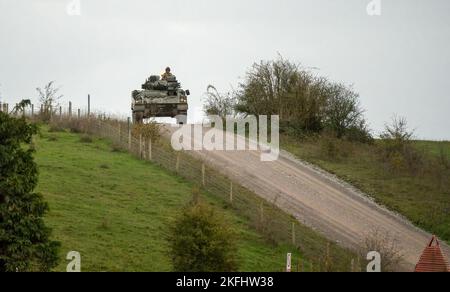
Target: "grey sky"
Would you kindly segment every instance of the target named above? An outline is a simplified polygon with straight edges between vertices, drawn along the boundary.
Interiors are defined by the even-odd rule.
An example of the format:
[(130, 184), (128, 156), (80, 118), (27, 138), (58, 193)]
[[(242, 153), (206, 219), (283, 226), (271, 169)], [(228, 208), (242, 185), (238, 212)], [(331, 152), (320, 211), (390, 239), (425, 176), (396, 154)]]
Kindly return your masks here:
[(67, 16), (66, 5), (73, 0), (0, 0), (0, 78), (2, 99), (11, 102), (24, 98), (36, 98), (35, 88), (55, 79), (67, 101), (72, 100), (75, 108), (85, 106), (87, 93), (92, 95), (93, 107), (110, 112), (127, 114), (130, 106), (130, 92), (138, 88), (150, 73), (160, 73), (169, 64), (185, 88), (192, 90), (190, 121), (199, 121), (202, 101), (207, 85), (212, 84), (222, 91), (235, 87), (254, 61), (277, 58), (277, 51), (290, 60), (301, 63), (306, 67), (318, 67), (318, 73), (334, 80), (352, 84), (359, 93), (372, 129), (377, 133), (395, 113), (406, 117), (420, 138), (450, 140), (450, 81), (450, 0), (382, 0), (382, 15), (370, 17), (365, 10), (370, 0), (182, 0), (160, 1), (138, 0), (81, 0), (81, 16)]

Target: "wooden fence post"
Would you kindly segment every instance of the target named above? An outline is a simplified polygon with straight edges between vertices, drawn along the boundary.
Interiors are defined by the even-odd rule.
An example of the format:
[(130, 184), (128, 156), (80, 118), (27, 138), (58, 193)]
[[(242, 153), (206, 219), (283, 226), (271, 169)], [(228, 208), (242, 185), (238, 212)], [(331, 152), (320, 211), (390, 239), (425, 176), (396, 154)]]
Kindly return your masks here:
[(148, 154), (148, 158), (151, 162), (152, 158), (152, 141), (150, 137), (148, 144), (149, 143)]
[(88, 113), (87, 114), (89, 119), (90, 117), (90, 109), (91, 111), (90, 103), (91, 99), (90, 98), (90, 94), (88, 94)]
[(325, 263), (325, 272), (328, 272), (330, 264), (330, 242), (327, 242), (326, 254)]
[(72, 102), (69, 102), (69, 113), (68, 111), (69, 119), (73, 118), (72, 117)]
[(292, 270), (292, 255), (291, 253), (287, 253), (286, 271), (287, 272), (291, 272)]
[(128, 118), (128, 150), (132, 151), (131, 150), (131, 133), (130, 122), (130, 118)]
[(34, 115), (34, 104), (31, 104), (31, 116), (33, 119)]
[(260, 223), (263, 224), (264, 218), (264, 204), (262, 201), (260, 204)]
[(121, 128), (121, 124), (122, 123), (118, 122), (118, 133), (119, 139), (118, 137), (119, 143), (120, 145), (122, 141), (121, 136), (123, 135), (121, 135), (122, 133)]
[(233, 202), (233, 183), (231, 180), (230, 185), (230, 193), (229, 198), (231, 205)]
[(296, 241), (295, 226), (295, 222), (292, 222), (292, 243), (295, 247)]
[(62, 106), (60, 106), (59, 109), (59, 117), (61, 121), (62, 118)]
[(204, 186), (206, 185), (205, 176), (206, 168), (205, 170), (205, 165), (206, 164), (202, 163), (202, 185)]
[(142, 134), (140, 134), (139, 137), (139, 157), (142, 158)]
[(81, 117), (81, 111), (82, 110), (78, 109), (78, 119), (82, 118)]

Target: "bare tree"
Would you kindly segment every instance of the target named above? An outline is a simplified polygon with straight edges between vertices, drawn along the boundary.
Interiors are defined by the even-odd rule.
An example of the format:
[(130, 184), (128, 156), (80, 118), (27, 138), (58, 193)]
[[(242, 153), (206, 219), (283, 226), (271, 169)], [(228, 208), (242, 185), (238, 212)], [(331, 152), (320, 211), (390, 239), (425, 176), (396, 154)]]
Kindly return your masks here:
[(379, 229), (374, 229), (369, 232), (365, 238), (363, 242), (363, 246), (361, 252), (361, 257), (366, 258), (368, 252), (376, 251), (380, 254), (381, 258), (381, 270), (385, 272), (398, 271), (401, 263), (403, 259), (403, 255), (399, 249), (397, 240), (392, 236), (388, 233), (381, 232)]
[(64, 96), (59, 93), (60, 88), (56, 88), (54, 85), (54, 81), (50, 81), (43, 89), (39, 88), (36, 88), (39, 96), (39, 101), (42, 107), (42, 114), (41, 112), (42, 117), (41, 117), (44, 121), (48, 122), (53, 114), (56, 113), (57, 109), (59, 106), (59, 100)]
[(229, 92), (227, 93), (219, 93), (215, 87), (210, 84), (207, 88), (206, 96), (207, 96), (204, 106), (204, 110), (207, 115), (216, 115), (220, 117), (225, 120), (227, 115), (234, 115), (235, 111), (234, 110), (236, 104), (236, 100), (233, 94)]
[(424, 154), (415, 148), (412, 142), (414, 135), (414, 131), (409, 129), (406, 118), (393, 116), (391, 124), (385, 124), (385, 130), (380, 134), (381, 142), (383, 143), (380, 144), (384, 160), (391, 169), (398, 172), (404, 170), (409, 171), (412, 175), (416, 175), (421, 172), (424, 162)]
[(414, 131), (408, 130), (408, 124), (406, 118), (394, 116), (392, 120), (391, 124), (386, 124), (384, 132), (380, 133), (380, 138), (382, 142), (383, 149), (385, 156), (385, 158), (389, 159), (396, 155), (400, 155), (404, 157), (409, 155), (413, 150), (411, 146), (411, 141), (414, 135)]
[(385, 129), (383, 133), (381, 133), (380, 138), (387, 140), (395, 140), (403, 142), (407, 142), (411, 140), (412, 139), (414, 135), (414, 131), (408, 129), (408, 124), (406, 119), (407, 118), (394, 116), (392, 120), (391, 124), (387, 124), (385, 125)]

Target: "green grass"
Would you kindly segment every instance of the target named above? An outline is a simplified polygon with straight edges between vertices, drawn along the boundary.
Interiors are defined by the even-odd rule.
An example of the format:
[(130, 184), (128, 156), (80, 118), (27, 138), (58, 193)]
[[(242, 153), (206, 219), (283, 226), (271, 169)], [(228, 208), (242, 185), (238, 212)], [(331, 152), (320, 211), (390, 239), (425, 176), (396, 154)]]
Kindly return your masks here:
[[(170, 253), (166, 239), (168, 226), (179, 213), (180, 209), (190, 200), (193, 187), (191, 183), (168, 172), (155, 165), (139, 160), (124, 152), (113, 151), (110, 142), (94, 138), (92, 143), (83, 143), (80, 135), (61, 132), (49, 133), (43, 128), (41, 137), (36, 139), (36, 161), (39, 167), (40, 177), (37, 191), (43, 194), (50, 207), (50, 211), (46, 217), (46, 224), (53, 229), (53, 238), (61, 242), (60, 264), (55, 270), (64, 271), (68, 262), (64, 256), (70, 251), (77, 251), (81, 253), (82, 271), (172, 271)], [(294, 252), (294, 263), (301, 257), (293, 246), (285, 245), (277, 246), (270, 244), (257, 232), (248, 226), (246, 220), (229, 210), (222, 209), (223, 203), (205, 192), (204, 199), (216, 206), (239, 235), (239, 253), (240, 271), (281, 271), (285, 264), (286, 252)]]
[(323, 138), (298, 140), (288, 136), (283, 136), (281, 140), (282, 147), (298, 157), (314, 164), (334, 174), (357, 187), (372, 197), (379, 203), (403, 215), (415, 224), (439, 236), (446, 241), (450, 242), (450, 169), (439, 171), (429, 161), (437, 161), (441, 154), (450, 158), (450, 142), (414, 141), (414, 147), (422, 154), (428, 166), (423, 167), (423, 173), (415, 175), (402, 171), (395, 173), (386, 168), (386, 164), (379, 159), (377, 144), (373, 145), (367, 145), (348, 142), (337, 146), (339, 154), (337, 158), (331, 158), (324, 154), (322, 146)]
[(425, 151), (431, 155), (437, 156), (441, 155), (441, 152), (445, 155), (450, 159), (450, 141), (414, 141), (414, 143), (417, 149), (421, 151)]

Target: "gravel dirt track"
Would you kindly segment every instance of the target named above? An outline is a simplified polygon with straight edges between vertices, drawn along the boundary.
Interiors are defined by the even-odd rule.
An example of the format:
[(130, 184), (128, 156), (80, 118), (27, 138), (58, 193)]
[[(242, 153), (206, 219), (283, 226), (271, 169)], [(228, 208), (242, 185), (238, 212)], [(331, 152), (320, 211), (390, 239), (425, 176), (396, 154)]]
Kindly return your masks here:
[[(387, 234), (395, 240), (403, 255), (403, 261), (402, 270), (412, 271), (423, 250), (430, 240), (432, 235), (414, 226), (403, 217), (390, 211), (374, 202), (366, 195), (328, 173), (295, 158), (287, 152), (281, 152), (278, 160), (271, 162), (262, 162), (260, 158), (261, 151), (207, 151), (203, 150), (189, 152), (206, 160), (220, 172), (228, 176), (272, 203), (277, 196), (276, 204), (282, 209), (296, 217), (299, 221), (345, 247), (359, 249), (361, 244), (370, 232), (377, 231), (381, 234)], [(449, 247), (441, 241), (441, 246), (447, 257), (450, 253)], [(174, 132), (177, 128), (167, 127), (169, 134)], [(234, 139), (232, 134), (226, 132), (226, 138)]]

